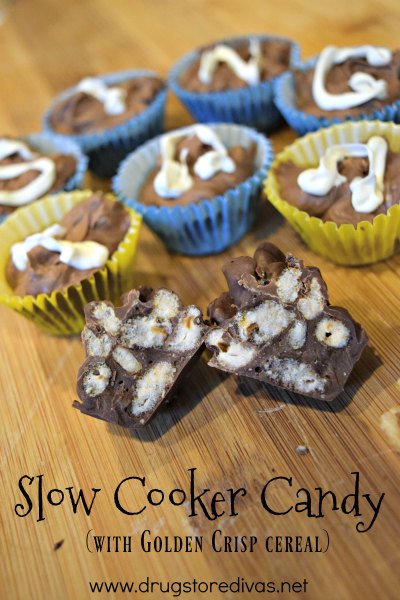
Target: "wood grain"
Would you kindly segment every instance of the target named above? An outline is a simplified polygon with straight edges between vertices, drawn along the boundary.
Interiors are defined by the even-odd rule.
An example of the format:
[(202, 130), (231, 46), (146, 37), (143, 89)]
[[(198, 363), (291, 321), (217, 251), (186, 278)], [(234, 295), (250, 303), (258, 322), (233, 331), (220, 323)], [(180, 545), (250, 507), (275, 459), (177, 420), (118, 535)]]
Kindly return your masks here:
[[(333, 303), (347, 307), (368, 331), (371, 341), (343, 393), (333, 405), (320, 405), (254, 382), (227, 376), (200, 363), (177, 401), (144, 431), (133, 434), (81, 415), (70, 407), (75, 397), (75, 376), (83, 355), (79, 339), (56, 339), (42, 334), (30, 323), (1, 307), (0, 382), (1, 406), (1, 566), (0, 597), (6, 599), (90, 599), (88, 580), (189, 579), (220, 580), (242, 577), (265, 580), (309, 580), (308, 592), (297, 597), (311, 599), (397, 599), (400, 581), (399, 514), (400, 459), (388, 445), (379, 428), (379, 415), (399, 403), (399, 285), (400, 257), (362, 269), (338, 267), (312, 254), (273, 208), (265, 205), (256, 228), (222, 256), (194, 259), (170, 255), (147, 228), (142, 229), (136, 265), (136, 283), (168, 286), (179, 291), (186, 302), (198, 301), (204, 310), (209, 300), (219, 293), (224, 283), (218, 268), (228, 257), (252, 252), (260, 240), (268, 239), (321, 268)], [(317, 2), (228, 1), (92, 0), (19, 0), (12, 4), (4, 24), (0, 26), (1, 83), (0, 100), (0, 132), (21, 134), (39, 129), (42, 114), (53, 95), (85, 75), (135, 67), (153, 68), (164, 74), (179, 56), (193, 47), (217, 38), (249, 32), (273, 32), (297, 39), (306, 58), (328, 43), (340, 45), (372, 43), (398, 46), (399, 3), (393, 0)], [(88, 554), (84, 543), (88, 529), (108, 535), (138, 535), (144, 528), (161, 535), (209, 535), (217, 526), (227, 535), (320, 535), (323, 528), (329, 531), (332, 545), (326, 554), (289, 553), (217, 554), (211, 552), (179, 554), (114, 553)], [(301, 514), (273, 517), (261, 509), (256, 497), (264, 482), (277, 475), (292, 476), (296, 487), (333, 489), (339, 496), (350, 492), (353, 471), (360, 471), (363, 492), (386, 493), (379, 519), (369, 533), (356, 533), (355, 518), (331, 511), (322, 519), (307, 519)], [(185, 508), (166, 505), (147, 509), (140, 517), (127, 517), (114, 508), (112, 494), (117, 483), (129, 475), (145, 476), (149, 486), (166, 490), (185, 485), (190, 467), (197, 467), (198, 485), (217, 490), (245, 486), (250, 496), (239, 505), (239, 516), (210, 523), (203, 517), (188, 518)], [(47, 507), (46, 519), (38, 523), (33, 515), (18, 519), (13, 506), (22, 500), (16, 483), (23, 474), (44, 475), (44, 488), (72, 486), (102, 488), (91, 515), (73, 514), (69, 506)], [(167, 123), (170, 128), (191, 121), (176, 99), (169, 98)], [(272, 137), (276, 151), (295, 138), (295, 134), (287, 128)], [(282, 486), (274, 499), (279, 506), (287, 505), (291, 496)], [(294, 451), (302, 443), (310, 449), (303, 457)], [(256, 595), (202, 595), (193, 597), (252, 597)], [(139, 502), (142, 493), (127, 494), (126, 501)], [(88, 176), (88, 186), (108, 186)], [(126, 597), (126, 594), (104, 594), (100, 597)]]

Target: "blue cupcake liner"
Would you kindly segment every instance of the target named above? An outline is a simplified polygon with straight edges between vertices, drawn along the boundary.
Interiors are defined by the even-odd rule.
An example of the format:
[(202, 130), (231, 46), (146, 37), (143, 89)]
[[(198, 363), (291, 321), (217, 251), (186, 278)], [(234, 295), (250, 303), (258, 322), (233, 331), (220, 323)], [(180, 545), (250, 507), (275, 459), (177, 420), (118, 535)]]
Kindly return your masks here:
[[(45, 132), (66, 139), (72, 140), (80, 146), (83, 151), (89, 155), (89, 168), (100, 177), (110, 177), (114, 175), (120, 162), (132, 151), (149, 139), (163, 132), (164, 114), (167, 92), (167, 88), (161, 90), (145, 111), (114, 127), (105, 130), (101, 132), (75, 135), (66, 135), (55, 132), (51, 126), (50, 117), (55, 105), (73, 95), (77, 89), (75, 85), (57, 96), (44, 116), (43, 121), (43, 128)], [(99, 76), (99, 78), (108, 85), (116, 85), (126, 80), (144, 76), (158, 76), (155, 72), (147, 70), (128, 70)]]
[[(76, 169), (74, 174), (67, 180), (62, 189), (54, 193), (62, 191), (70, 191), (82, 188), (83, 181), (87, 168), (88, 162), (88, 158), (82, 151), (79, 145), (68, 139), (64, 139), (54, 135), (49, 135), (45, 133), (35, 133), (17, 138), (27, 143), (33, 149), (45, 154), (68, 154), (73, 155), (76, 161)], [(6, 220), (9, 215), (0, 216), (0, 223)]]
[[(256, 85), (238, 89), (219, 92), (210, 92), (202, 93), (189, 91), (183, 88), (179, 82), (181, 74), (198, 58), (201, 50), (195, 50), (182, 57), (170, 71), (169, 80), (169, 85), (171, 89), (198, 122), (208, 123), (227, 122), (245, 125), (267, 132), (275, 131), (282, 123), (282, 118), (274, 103), (273, 83), (283, 75), (281, 75)], [(250, 38), (255, 38), (261, 41), (275, 40), (286, 41), (291, 44), (290, 68), (292, 68), (300, 62), (300, 46), (291, 40), (277, 36), (269, 35), (250, 35), (221, 40), (221, 43), (246, 41)]]
[[(400, 100), (369, 113), (361, 113), (357, 116), (347, 115), (343, 117), (319, 117), (305, 112), (298, 109), (296, 105), (296, 98), (294, 74), (288, 71), (274, 82), (275, 105), (276, 105), (291, 128), (301, 135), (347, 121), (374, 120), (399, 122), (400, 112)], [(296, 66), (297, 70), (307, 71), (315, 66), (318, 57), (316, 56), (307, 61)]]
[(184, 206), (172, 202), (171, 206), (160, 207), (142, 204), (138, 200), (140, 191), (155, 167), (160, 151), (160, 136), (148, 142), (125, 159), (113, 180), (113, 190), (120, 200), (140, 213), (149, 227), (155, 231), (169, 249), (179, 253), (194, 256), (199, 256), (221, 252), (241, 239), (253, 224), (260, 201), (262, 183), (273, 159), (272, 144), (261, 134), (247, 127), (230, 124), (212, 124), (213, 128), (227, 147), (238, 145), (248, 146), (254, 141), (257, 145), (255, 173), (244, 182), (211, 200), (204, 200)]

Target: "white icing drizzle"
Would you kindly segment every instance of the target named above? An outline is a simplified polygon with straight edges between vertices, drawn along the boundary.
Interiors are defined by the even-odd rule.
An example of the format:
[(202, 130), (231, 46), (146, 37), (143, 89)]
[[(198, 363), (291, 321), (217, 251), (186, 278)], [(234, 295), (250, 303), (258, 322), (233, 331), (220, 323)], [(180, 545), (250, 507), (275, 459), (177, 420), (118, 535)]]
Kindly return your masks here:
[(33, 153), (27, 144), (22, 141), (5, 138), (0, 138), (0, 160), (10, 156), (13, 154), (18, 153), (22, 159), (26, 160), (30, 160), (34, 159), (37, 155)]
[(318, 167), (305, 170), (299, 175), (297, 181), (299, 186), (304, 192), (320, 196), (328, 194), (332, 188), (340, 185), (346, 181), (345, 177), (338, 172), (338, 162), (347, 157), (368, 157), (369, 163), (369, 173), (364, 177), (355, 177), (350, 185), (352, 206), (358, 212), (370, 213), (375, 211), (384, 201), (384, 177), (388, 145), (384, 138), (377, 136), (372, 136), (366, 144), (358, 143), (351, 143), (333, 146), (327, 149), (321, 159)]
[(214, 148), (200, 156), (194, 164), (194, 171), (197, 176), (204, 180), (210, 179), (220, 171), (231, 173), (235, 171), (235, 163), (230, 157), (226, 148), (212, 129), (204, 125), (194, 125), (165, 135), (161, 138), (160, 145), (162, 165), (154, 180), (153, 186), (158, 195), (165, 198), (176, 198), (192, 187), (193, 183), (186, 160), (188, 151), (181, 151), (179, 160), (175, 160), (176, 147), (181, 140), (187, 137), (197, 136), (205, 144)]
[(31, 170), (39, 171), (40, 174), (33, 180), (23, 187), (16, 190), (0, 190), (0, 204), (5, 206), (18, 207), (22, 206), (44, 195), (50, 188), (54, 182), (56, 175), (56, 168), (54, 163), (50, 158), (44, 157), (36, 158), (37, 154), (33, 153), (27, 145), (21, 141), (4, 138), (0, 139), (0, 160), (17, 153), (27, 162), (16, 163), (0, 166), (0, 180), (5, 180), (15, 178)]
[(318, 58), (315, 69), (312, 88), (313, 99), (322, 110), (343, 110), (361, 105), (375, 98), (384, 100), (387, 96), (387, 81), (380, 79), (376, 79), (367, 73), (357, 72), (350, 77), (348, 84), (353, 91), (340, 94), (330, 94), (325, 87), (325, 80), (328, 72), (334, 64), (339, 64), (350, 58), (361, 58), (365, 57), (370, 65), (378, 67), (390, 64), (392, 53), (388, 48), (365, 45), (364, 46), (345, 48), (340, 49), (334, 46), (328, 46), (322, 50)]
[(93, 77), (87, 77), (80, 81), (76, 88), (79, 91), (93, 96), (102, 103), (105, 113), (109, 115), (118, 115), (124, 113), (126, 109), (126, 100), (127, 92), (122, 88), (114, 86), (115, 87), (109, 87), (100, 79)]
[(250, 85), (257, 85), (260, 80), (261, 47), (259, 40), (253, 38), (249, 40), (250, 58), (248, 62), (244, 61), (236, 51), (231, 47), (224, 44), (220, 44), (202, 54), (198, 74), (199, 79), (202, 83), (207, 85), (211, 83), (218, 63), (223, 62), (234, 72), (236, 76)]
[(28, 254), (34, 247), (41, 246), (50, 251), (60, 253), (59, 261), (79, 270), (83, 270), (102, 267), (108, 259), (109, 255), (108, 249), (103, 245), (93, 241), (74, 242), (56, 239), (55, 236), (61, 236), (66, 233), (66, 229), (57, 224), (47, 228), (43, 231), (27, 237), (23, 242), (19, 242), (13, 245), (10, 252), (12, 260), (18, 271), (25, 271), (29, 265)]

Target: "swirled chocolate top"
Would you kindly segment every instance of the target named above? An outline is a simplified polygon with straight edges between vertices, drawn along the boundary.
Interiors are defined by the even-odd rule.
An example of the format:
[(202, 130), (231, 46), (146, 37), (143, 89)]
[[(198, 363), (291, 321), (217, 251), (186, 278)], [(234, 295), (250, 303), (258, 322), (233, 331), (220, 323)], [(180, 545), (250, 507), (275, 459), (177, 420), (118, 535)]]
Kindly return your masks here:
[(332, 65), (326, 73), (324, 83), (327, 92), (336, 96), (351, 92), (354, 88), (350, 84), (355, 74), (365, 74), (377, 81), (386, 81), (384, 97), (374, 97), (359, 105), (341, 109), (327, 110), (318, 105), (313, 94), (313, 85), (316, 69), (298, 70), (294, 71), (296, 102), (296, 106), (300, 110), (318, 117), (341, 118), (347, 115), (354, 116), (371, 113), (400, 99), (400, 50), (396, 50), (391, 53), (391, 58), (386, 65), (375, 66), (369, 63), (366, 57), (349, 58), (340, 63)]
[(140, 114), (149, 106), (156, 96), (165, 86), (164, 82), (157, 77), (145, 76), (140, 76), (112, 86), (106, 85), (98, 78), (86, 78), (77, 85), (75, 93), (55, 105), (50, 115), (50, 124), (54, 131), (61, 134), (72, 135), (98, 133), (116, 126)]
[(160, 206), (172, 206), (176, 204), (185, 205), (207, 199), (211, 199), (235, 187), (253, 175), (255, 168), (256, 144), (252, 143), (249, 147), (237, 145), (227, 149), (212, 129), (204, 125), (195, 125), (182, 130), (165, 134), (164, 139), (161, 145), (162, 150), (157, 162), (157, 166), (150, 174), (139, 195), (139, 201), (145, 204)]
[[(313, 216), (319, 217), (325, 221), (332, 221), (339, 225), (346, 223), (356, 225), (362, 221), (372, 221), (378, 214), (385, 214), (390, 207), (400, 202), (400, 153), (392, 151), (387, 146), (386, 155), (382, 157), (381, 172), (380, 178), (375, 165), (371, 164), (379, 158), (380, 150), (368, 156), (345, 156), (347, 147), (344, 147), (343, 158), (337, 161), (337, 180), (329, 189), (321, 193), (310, 193), (312, 187), (301, 188), (302, 175), (306, 170), (290, 161), (280, 163), (275, 172), (279, 183), (280, 195), (284, 200)], [(365, 197), (371, 206), (356, 202), (356, 188), (364, 184)], [(318, 172), (317, 168), (308, 170)], [(374, 197), (376, 202), (370, 203)], [(368, 185), (369, 180), (373, 185)]]
[(63, 217), (59, 223), (14, 245), (6, 269), (6, 279), (16, 295), (36, 295), (64, 289), (70, 285), (76, 285), (81, 281), (89, 277), (100, 268), (115, 251), (129, 229), (130, 219), (128, 212), (120, 202), (107, 199), (100, 193), (96, 193), (83, 202), (77, 204)]
[[(291, 44), (283, 40), (260, 40), (257, 47), (249, 37), (249, 41), (225, 42), (209, 45), (200, 49), (199, 57), (195, 60), (181, 76), (179, 82), (182, 87), (193, 92), (207, 92), (231, 90), (237, 89), (268, 80), (287, 70), (290, 66)], [(201, 76), (204, 68), (204, 58), (206, 54), (212, 52), (221, 45), (233, 50), (237, 56), (232, 58), (226, 51), (218, 54), (214, 54), (212, 67), (207, 69), (209, 75)], [(254, 72), (247, 76), (249, 61), (254, 62), (255, 66)], [(209, 54), (205, 60), (209, 61)]]
[(52, 155), (39, 152), (33, 148), (26, 142), (8, 137), (0, 137), (0, 216), (11, 214), (15, 209), (41, 197), (49, 193), (61, 191), (67, 182), (73, 175), (76, 169), (76, 160), (73, 155), (57, 153)]

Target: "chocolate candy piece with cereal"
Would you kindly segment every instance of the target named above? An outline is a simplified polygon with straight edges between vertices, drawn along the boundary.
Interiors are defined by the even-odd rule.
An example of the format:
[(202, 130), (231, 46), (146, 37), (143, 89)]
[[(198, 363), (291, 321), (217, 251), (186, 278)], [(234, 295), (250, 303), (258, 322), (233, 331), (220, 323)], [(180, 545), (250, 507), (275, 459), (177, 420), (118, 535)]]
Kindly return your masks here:
[(203, 321), (201, 310), (195, 305), (183, 307), (177, 295), (166, 289), (155, 290), (145, 288), (131, 291), (123, 297), (124, 305), (118, 309), (108, 302), (91, 302), (85, 307), (86, 326), (82, 334), (82, 338), (87, 358), (78, 372), (77, 391), (81, 402), (75, 402), (74, 407), (86, 414), (129, 428), (136, 428), (145, 425), (162, 405), (176, 393), (177, 385), (200, 356), (204, 347), (204, 337), (209, 328)]
[(286, 256), (275, 246), (269, 243), (262, 243), (257, 249), (253, 257), (240, 257), (226, 263), (222, 269), (228, 284), (229, 291), (222, 294), (208, 306), (208, 312), (211, 319), (217, 326), (206, 335), (206, 346), (214, 353), (208, 365), (230, 372), (250, 377), (320, 400), (332, 401), (342, 390), (355, 363), (359, 358), (368, 341), (366, 333), (344, 308), (330, 306), (327, 289), (318, 268), (305, 266), (302, 261), (290, 255)]

